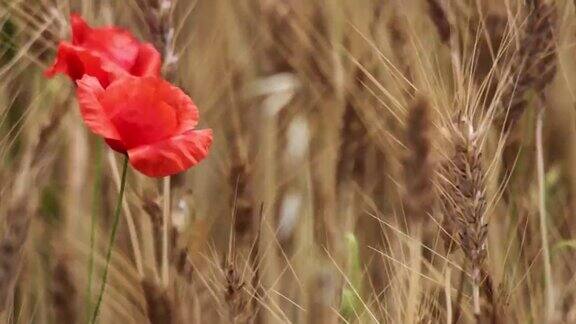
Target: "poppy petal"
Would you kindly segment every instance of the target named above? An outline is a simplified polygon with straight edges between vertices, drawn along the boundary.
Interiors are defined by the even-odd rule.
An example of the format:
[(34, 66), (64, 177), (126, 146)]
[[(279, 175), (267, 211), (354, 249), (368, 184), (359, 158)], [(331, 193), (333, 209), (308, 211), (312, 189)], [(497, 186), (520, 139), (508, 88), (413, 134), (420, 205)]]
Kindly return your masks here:
[(56, 59), (53, 65), (44, 72), (45, 76), (52, 77), (58, 73), (62, 73), (67, 75), (74, 80), (78, 80), (86, 74), (98, 78), (103, 86), (107, 86), (112, 80), (129, 74), (118, 66), (111, 62), (104, 60), (81, 47), (75, 46), (67, 42), (61, 42), (59, 45)]
[(126, 154), (126, 153), (127, 150), (125, 145), (122, 141), (118, 140), (106, 138), (105, 141), (110, 148), (120, 153)]
[(161, 57), (157, 50), (149, 43), (142, 43), (131, 33), (127, 30), (116, 26), (108, 26), (96, 28), (90, 27), (82, 17), (73, 13), (70, 18), (71, 22), (72, 36), (72, 42), (60, 42), (55, 62), (45, 73), (46, 77), (51, 77), (58, 73), (67, 74), (72, 80), (78, 80), (85, 74), (97, 77), (101, 84), (105, 87), (115, 80), (130, 74), (137, 76), (159, 76), (161, 67)]
[(104, 89), (96, 77), (85, 75), (83, 78), (77, 81), (77, 93), (81, 114), (84, 121), (91, 131), (108, 139), (122, 141), (116, 129), (110, 121), (100, 102), (100, 98), (104, 93)]
[(76, 13), (72, 13), (71, 16), (72, 39), (72, 44), (78, 45), (82, 43), (91, 29), (82, 17)]
[(135, 147), (152, 144), (166, 139), (178, 133), (179, 120), (177, 110), (167, 102), (168, 98), (163, 97), (159, 90), (167, 81), (154, 77), (126, 77), (113, 82), (106, 89), (105, 96), (101, 99), (101, 104), (126, 145), (128, 149)]
[(180, 173), (197, 164), (206, 157), (213, 138), (211, 129), (203, 130), (192, 130), (159, 142), (134, 148), (128, 150), (129, 161), (134, 168), (146, 175), (152, 177), (162, 177)]
[(144, 43), (139, 48), (138, 55), (132, 68), (131, 73), (136, 76), (159, 76), (161, 67), (161, 55), (152, 44)]
[(176, 133), (183, 133), (195, 128), (199, 119), (199, 113), (197, 107), (189, 96), (179, 88), (166, 81), (159, 83), (158, 96), (164, 101), (175, 109), (178, 117), (178, 122), (179, 124)]
[(84, 40), (81, 45), (84, 48), (98, 54), (102, 58), (110, 61), (128, 71), (133, 67), (133, 65), (137, 58), (140, 44), (137, 39), (128, 31), (122, 28), (111, 26), (91, 29), (89, 33), (87, 33)]
[(54, 76), (59, 73), (67, 74), (74, 79), (78, 78), (83, 74), (84, 70), (81, 62), (73, 55), (74, 51), (74, 47), (72, 44), (65, 42), (60, 42), (58, 47), (57, 54), (55, 61), (44, 73), (45, 76), (50, 78)]

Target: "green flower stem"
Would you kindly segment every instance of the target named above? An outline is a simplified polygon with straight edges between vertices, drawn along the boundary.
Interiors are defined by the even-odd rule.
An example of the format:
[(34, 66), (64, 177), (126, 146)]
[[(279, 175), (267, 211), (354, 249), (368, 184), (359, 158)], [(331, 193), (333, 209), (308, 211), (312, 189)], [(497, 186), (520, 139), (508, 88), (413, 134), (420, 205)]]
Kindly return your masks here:
[(101, 284), (100, 290), (96, 304), (94, 310), (91, 321), (92, 324), (96, 323), (105, 290), (107, 282), (108, 272), (114, 244), (119, 223), (121, 210), (122, 208), (122, 203), (125, 189), (128, 164), (128, 156), (126, 155), (124, 159), (122, 175), (119, 194), (117, 202), (115, 211), (113, 224), (111, 232), (110, 237), (108, 248), (106, 256), (106, 261)]
[(90, 249), (88, 271), (88, 285), (86, 293), (86, 316), (88, 322), (91, 318), (92, 306), (92, 285), (94, 258), (94, 248), (96, 237), (96, 220), (100, 211), (100, 198), (99, 200), (102, 178), (102, 146), (100, 141), (97, 141), (94, 148), (94, 159), (95, 171), (93, 189), (91, 217), (90, 232)]

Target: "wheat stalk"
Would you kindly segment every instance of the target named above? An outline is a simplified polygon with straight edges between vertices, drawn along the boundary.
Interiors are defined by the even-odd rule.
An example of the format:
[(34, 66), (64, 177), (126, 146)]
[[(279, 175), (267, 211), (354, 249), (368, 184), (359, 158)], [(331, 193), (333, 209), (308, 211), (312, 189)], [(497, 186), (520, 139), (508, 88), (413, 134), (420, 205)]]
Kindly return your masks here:
[(177, 323), (174, 314), (174, 304), (169, 295), (167, 290), (159, 287), (158, 284), (147, 279), (143, 279), (141, 283), (146, 302), (148, 319), (149, 319), (151, 324), (170, 324)]
[[(505, 135), (511, 132), (520, 119), (528, 104), (526, 93), (531, 90), (537, 91), (541, 104), (537, 113), (535, 130), (537, 174), (539, 193), (538, 205), (539, 203), (540, 230), (543, 248), (544, 275), (545, 289), (545, 309), (546, 319), (550, 320), (554, 313), (554, 304), (555, 296), (553, 284), (553, 278), (548, 233), (546, 207), (545, 176), (544, 158), (542, 138), (544, 111), (546, 102), (544, 93), (546, 86), (550, 84), (556, 74), (557, 68), (557, 46), (556, 46), (558, 15), (554, 4), (546, 3), (542, 0), (530, 0), (529, 5), (529, 12), (519, 44), (518, 57), (519, 63), (512, 65), (511, 77), (514, 83), (509, 85), (502, 98), (504, 104), (510, 104), (504, 124)], [(513, 146), (509, 143), (504, 150), (511, 150)]]
[(52, 147), (55, 135), (67, 110), (69, 102), (67, 98), (66, 101), (57, 105), (48, 123), (38, 132), (38, 137), (32, 140), (27, 149), (19, 168), (15, 172), (14, 186), (5, 215), (6, 225), (4, 235), (0, 240), (0, 312), (4, 311), (9, 302), (16, 282), (23, 258), (24, 246), (27, 239), (32, 215), (36, 212), (38, 205), (37, 192), (31, 192), (27, 190), (27, 185), (33, 183), (41, 188), (49, 178), (49, 173), (43, 172), (51, 160), (46, 153), (48, 149)]
[[(175, 31), (172, 13), (175, 8), (175, 1), (171, 0), (143, 0), (148, 27), (153, 41), (157, 49), (161, 50), (163, 62), (162, 71), (165, 78), (171, 82), (175, 81), (176, 68), (178, 64), (178, 57), (175, 52)], [(170, 280), (170, 262), (169, 258), (170, 250), (171, 210), (172, 205), (171, 184), (171, 176), (163, 177), (162, 186), (163, 197), (162, 214), (162, 235), (161, 283), (165, 289), (169, 286)]]
[(71, 263), (68, 255), (58, 252), (60, 254), (56, 256), (57, 261), (52, 272), (52, 277), (50, 283), (51, 300), (57, 322), (62, 323), (76, 323), (78, 316), (77, 289), (75, 285), (71, 271)]
[(520, 37), (518, 50), (514, 57), (514, 63), (510, 67), (508, 82), (509, 84), (501, 98), (503, 106), (507, 108), (503, 113), (506, 117), (504, 124), (504, 131), (509, 132), (517, 124), (528, 104), (526, 96), (528, 91), (533, 89), (540, 92), (552, 81), (557, 69), (556, 55), (556, 28), (558, 19), (555, 5), (545, 3), (541, 0), (530, 0), (529, 13)]
[(454, 148), (454, 153), (442, 170), (444, 183), (443, 202), (445, 216), (456, 230), (458, 243), (467, 258), (472, 270), (471, 276), (473, 289), (473, 310), (477, 320), (480, 320), (481, 312), (480, 287), (482, 279), (481, 277), (486, 255), (487, 222), (486, 217), (486, 172), (481, 162), (482, 149), (481, 145), (483, 133), (474, 127), (471, 120), (464, 117), (452, 128), (452, 137)]
[(433, 207), (435, 196), (433, 188), (434, 181), (433, 176), (435, 172), (434, 165), (431, 155), (431, 130), (430, 109), (429, 104), (424, 98), (417, 98), (410, 109), (408, 115), (406, 130), (406, 145), (409, 152), (403, 162), (404, 170), (404, 181), (406, 189), (404, 197), (405, 212), (414, 228), (420, 227), (426, 225)]

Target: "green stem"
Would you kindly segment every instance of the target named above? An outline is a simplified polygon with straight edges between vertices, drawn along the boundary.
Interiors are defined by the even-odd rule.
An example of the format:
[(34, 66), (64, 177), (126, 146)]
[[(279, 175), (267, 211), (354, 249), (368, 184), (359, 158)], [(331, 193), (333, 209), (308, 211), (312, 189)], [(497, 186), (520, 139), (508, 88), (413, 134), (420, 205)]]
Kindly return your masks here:
[(123, 168), (121, 181), (119, 194), (116, 206), (112, 228), (107, 252), (106, 257), (106, 261), (101, 284), (100, 290), (96, 304), (94, 310), (91, 321), (92, 324), (96, 323), (105, 290), (107, 281), (109, 266), (111, 258), (113, 248), (119, 223), (122, 204), (125, 188), (127, 171), (128, 163), (128, 157), (126, 154), (123, 164)]
[(88, 322), (90, 319), (92, 308), (92, 282), (94, 258), (94, 248), (96, 237), (96, 220), (99, 214), (100, 209), (99, 207), (100, 203), (99, 198), (101, 186), (102, 163), (101, 142), (97, 141), (95, 145), (94, 152), (95, 176), (94, 181), (92, 203), (92, 207), (90, 231), (90, 249), (88, 271), (88, 285), (86, 295), (86, 315)]

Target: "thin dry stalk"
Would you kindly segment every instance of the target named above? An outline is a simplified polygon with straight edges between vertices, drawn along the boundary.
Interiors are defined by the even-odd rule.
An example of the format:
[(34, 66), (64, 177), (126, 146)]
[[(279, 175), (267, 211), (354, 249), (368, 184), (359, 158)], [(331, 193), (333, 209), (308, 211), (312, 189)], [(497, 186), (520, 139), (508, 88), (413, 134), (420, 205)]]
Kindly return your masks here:
[(343, 91), (334, 75), (343, 71), (342, 63), (338, 57), (333, 55), (335, 49), (331, 41), (330, 29), (332, 21), (317, 3), (310, 8), (309, 19), (312, 23), (307, 33), (310, 40), (318, 44), (310, 48), (302, 48), (303, 59), (310, 71), (306, 76), (310, 86), (308, 95), (313, 98), (317, 95), (318, 104), (311, 108), (308, 114), (312, 131), (308, 166), (311, 170), (311, 186), (313, 218), (313, 242), (318, 247), (319, 263), (308, 288), (309, 299), (308, 304), (309, 310), (307, 314), (308, 320), (320, 323), (332, 323), (337, 321), (343, 281), (336, 268), (345, 264), (346, 260), (342, 238), (347, 221), (345, 215), (338, 210), (337, 183), (338, 151), (330, 148), (340, 140), (341, 132)]
[(170, 182), (170, 176), (163, 178), (163, 214), (162, 231), (162, 252), (161, 273), (162, 283), (163, 287), (168, 287), (169, 283), (169, 255), (170, 245), (169, 243), (170, 239), (169, 234), (171, 226), (171, 205)]
[(150, 217), (150, 221), (152, 225), (153, 243), (154, 255), (156, 262), (156, 266), (161, 267), (162, 255), (162, 242), (163, 226), (162, 209), (158, 203), (152, 198), (147, 195), (145, 195), (143, 199), (142, 207), (146, 213)]
[[(163, 74), (167, 80), (174, 82), (178, 58), (175, 52), (175, 32), (172, 14), (176, 2), (172, 0), (149, 0), (145, 4), (147, 20), (148, 26), (155, 46), (162, 51), (163, 63)], [(168, 287), (170, 279), (170, 234), (171, 224), (171, 176), (163, 178), (163, 201), (162, 216), (163, 220), (162, 225), (162, 242), (161, 281), (164, 288)]]
[(453, 318), (452, 302), (451, 283), (451, 270), (452, 269), (448, 268), (445, 273), (445, 284), (444, 289), (446, 308), (446, 323), (448, 324), (452, 324)]
[(542, 136), (544, 109), (540, 109), (537, 116), (536, 125), (536, 152), (537, 174), (539, 193), (538, 198), (540, 221), (540, 227), (543, 250), (544, 271), (545, 293), (545, 317), (547, 321), (550, 321), (554, 313), (554, 303), (555, 297), (549, 244), (547, 223), (546, 202), (545, 169)]
[(264, 302), (265, 294), (261, 281), (260, 266), (260, 261), (262, 257), (260, 250), (261, 239), (263, 219), (263, 212), (264, 204), (261, 204), (259, 214), (259, 224), (254, 243), (251, 251), (249, 257), (248, 261), (252, 272), (251, 284), (254, 291), (254, 296), (251, 297), (251, 319), (254, 319), (258, 317), (260, 313), (260, 305)]
[(234, 207), (234, 224), (235, 238), (239, 242), (241, 250), (245, 250), (253, 241), (256, 228), (257, 205), (254, 205), (253, 184), (250, 180), (253, 176), (253, 164), (249, 156), (248, 147), (249, 138), (245, 131), (247, 123), (242, 117), (238, 110), (246, 107), (244, 106), (245, 102), (238, 102), (237, 100), (241, 93), (241, 86), (242, 82), (240, 74), (238, 72), (233, 78), (230, 88), (231, 106), (233, 109), (230, 116), (230, 129), (228, 129), (226, 135), (230, 143), (230, 156), (231, 164), (228, 175), (228, 185), (234, 190), (231, 203)]

